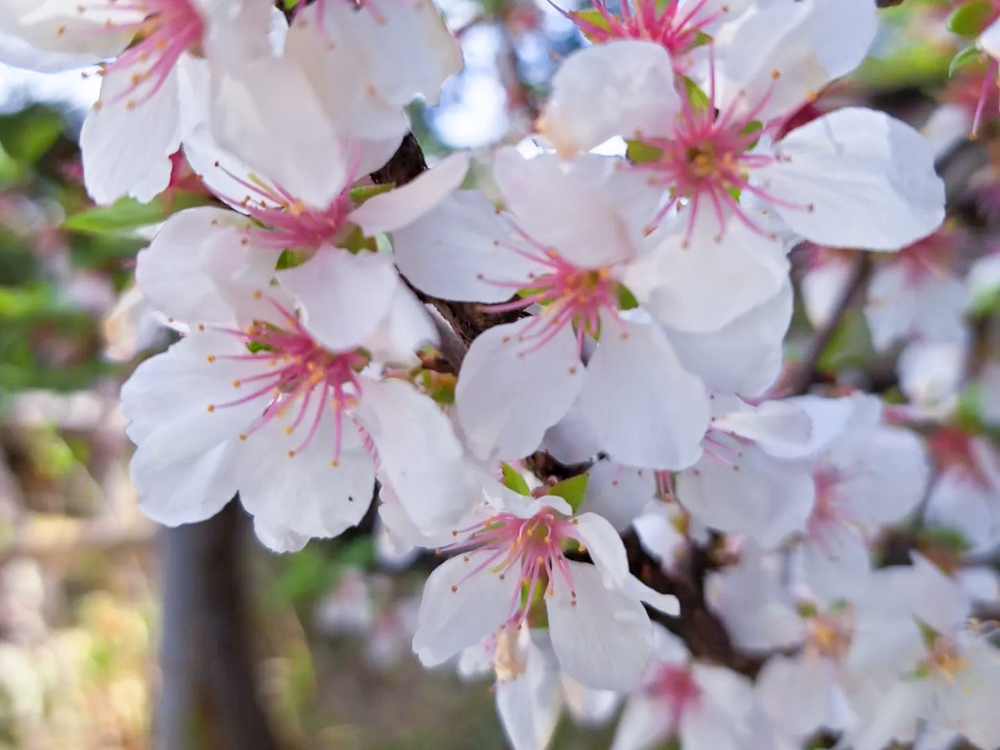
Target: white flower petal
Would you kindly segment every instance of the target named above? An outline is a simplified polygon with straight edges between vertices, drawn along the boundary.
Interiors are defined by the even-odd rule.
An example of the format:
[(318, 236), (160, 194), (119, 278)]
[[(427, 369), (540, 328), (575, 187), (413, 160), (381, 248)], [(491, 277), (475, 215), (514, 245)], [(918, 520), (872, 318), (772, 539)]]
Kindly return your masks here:
[(517, 575), (499, 575), (487, 569), (467, 577), (494, 553), (488, 551), (477, 551), (450, 559), (435, 569), (427, 579), (420, 604), (417, 627), (413, 642), (413, 650), (425, 666), (436, 666), (467, 648), (475, 645), (501, 625), (511, 613), (511, 607), (521, 582)]
[(934, 171), (934, 152), (928, 141), (910, 126), (877, 111), (860, 108), (843, 108), (819, 118), (789, 133), (776, 147), (782, 158), (757, 172), (758, 182), (765, 191), (797, 207), (775, 205), (775, 210), (791, 228), (805, 238), (820, 244), (876, 250), (896, 250), (930, 234), (941, 225), (944, 217), (944, 184)]
[(538, 447), (546, 430), (568, 412), (583, 383), (583, 367), (577, 358), (575, 337), (569, 328), (564, 328), (552, 339), (536, 349), (532, 339), (520, 340), (526, 328), (539, 318), (528, 319), (490, 328), (474, 340), (463, 362), (456, 390), (456, 403), (459, 421), (473, 452), (482, 458), (512, 459), (528, 455)]
[(673, 64), (667, 51), (658, 43), (636, 40), (616, 40), (585, 48), (569, 56), (558, 69), (552, 81), (552, 91), (539, 123), (538, 128), (555, 146), (561, 156), (570, 156), (581, 151), (587, 151), (615, 136), (630, 138), (670, 135), (672, 120), (679, 108), (679, 99), (674, 86)]
[(379, 233), (392, 231), (408, 225), (434, 208), (450, 193), (460, 186), (468, 170), (470, 155), (466, 152), (450, 154), (433, 168), (422, 173), (409, 183), (369, 198), (349, 215), (348, 219), (359, 226), (369, 237)]
[(613, 588), (606, 588), (597, 567), (584, 563), (568, 562), (573, 585), (573, 592), (560, 577), (554, 578), (552, 596), (546, 601), (552, 644), (562, 669), (572, 677), (588, 687), (618, 690), (632, 690), (640, 684), (652, 652), (652, 627), (646, 611), (637, 600)]
[(455, 523), (467, 514), (474, 505), (482, 500), (481, 489), (470, 467), (450, 421), (431, 398), (419, 393), (411, 384), (398, 380), (386, 380), (381, 382), (367, 381), (357, 410), (358, 416), (374, 441), (379, 455), (380, 471), (391, 486), (406, 512), (422, 532), (438, 531)]
[(296, 296), (304, 307), (303, 324), (316, 339), (330, 349), (338, 351), (356, 348), (374, 331), (390, 309), (399, 280), (391, 259), (387, 254), (364, 252), (356, 254), (331, 246), (322, 246), (313, 258), (298, 266), (278, 272), (277, 276), (282, 286)]
[(581, 511), (596, 513), (608, 520), (617, 531), (622, 532), (628, 529), (633, 519), (641, 513), (652, 500), (656, 491), (654, 472), (649, 469), (637, 469), (623, 466), (608, 460), (602, 460), (594, 464), (588, 473), (588, 480)]
[(654, 324), (604, 319), (600, 344), (587, 366), (587, 373), (581, 396), (581, 408), (599, 437), (601, 445), (615, 460), (631, 466), (675, 470), (691, 465), (701, 454), (700, 442), (708, 426), (709, 406), (707, 394), (700, 380), (684, 369), (663, 333)]
[(541, 266), (500, 244), (509, 242), (510, 229), (491, 203), (479, 191), (458, 191), (446, 198), (431, 211), (415, 222), (392, 232), (396, 263), (401, 273), (417, 288), (431, 295), (445, 299), (463, 301), (502, 302), (511, 298), (516, 289), (510, 282), (529, 284), (528, 272)]
[(673, 729), (670, 714), (664, 707), (653, 698), (641, 693), (630, 698), (627, 702), (617, 727), (611, 750), (646, 750), (656, 746), (665, 739)]

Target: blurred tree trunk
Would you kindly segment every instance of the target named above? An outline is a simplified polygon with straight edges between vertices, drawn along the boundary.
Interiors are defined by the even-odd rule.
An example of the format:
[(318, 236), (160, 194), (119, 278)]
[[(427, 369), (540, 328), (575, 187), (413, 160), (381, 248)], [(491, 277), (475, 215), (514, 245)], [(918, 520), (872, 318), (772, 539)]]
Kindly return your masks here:
[(247, 543), (246, 518), (235, 500), (220, 513), (205, 522), (163, 530), (161, 541), (163, 616), (162, 620), (161, 683), (152, 743), (155, 750), (275, 750), (279, 748), (258, 695), (247, 629), (244, 557)]

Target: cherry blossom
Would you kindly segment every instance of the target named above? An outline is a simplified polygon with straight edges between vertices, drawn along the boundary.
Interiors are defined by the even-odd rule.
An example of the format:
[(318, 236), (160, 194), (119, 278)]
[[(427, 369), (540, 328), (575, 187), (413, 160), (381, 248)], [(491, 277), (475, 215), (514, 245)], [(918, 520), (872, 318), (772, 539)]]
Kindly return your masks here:
[[(626, 689), (638, 683), (652, 646), (652, 627), (640, 600), (652, 601), (659, 608), (676, 611), (676, 600), (647, 589), (628, 573), (624, 547), (611, 525), (593, 513), (574, 514), (563, 499), (549, 495), (536, 500), (507, 491), (498, 497), (490, 497), (490, 514), (453, 533), (455, 541), (443, 550), (458, 553), (431, 573), (425, 588), (413, 648), (426, 666), (437, 664), (474, 645), (499, 628), (516, 629), (530, 625), (535, 606), (544, 603), (553, 650), (563, 672), (591, 688)], [(595, 564), (573, 561), (565, 556), (569, 544), (588, 550)]]

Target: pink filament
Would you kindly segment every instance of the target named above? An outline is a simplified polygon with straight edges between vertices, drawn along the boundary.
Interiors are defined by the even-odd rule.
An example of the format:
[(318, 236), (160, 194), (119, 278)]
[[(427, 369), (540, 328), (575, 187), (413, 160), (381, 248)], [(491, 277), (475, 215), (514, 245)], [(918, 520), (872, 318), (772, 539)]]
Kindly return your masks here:
[[(582, 543), (573, 520), (564, 518), (551, 508), (545, 508), (526, 520), (508, 512), (500, 513), (484, 522), (463, 530), (454, 530), (453, 535), (470, 534), (464, 540), (445, 547), (442, 551), (482, 551), (491, 553), (468, 573), (459, 585), (485, 570), (504, 576), (513, 573), (519, 576), (522, 585), (517, 587), (511, 601), (508, 622), (520, 624), (526, 620), (533, 599), (540, 586), (544, 587), (544, 595), (550, 595), (557, 575), (569, 589), (574, 600), (576, 595), (570, 568), (562, 548), (565, 541), (572, 539)], [(521, 596), (526, 591), (527, 608), (521, 605)]]
[(302, 326), (295, 316), (274, 301), (274, 306), (284, 317), (289, 329), (281, 329), (266, 323), (255, 323), (246, 331), (225, 330), (239, 337), (249, 346), (265, 347), (255, 353), (224, 357), (233, 360), (273, 363), (270, 370), (241, 379), (238, 386), (254, 384), (250, 394), (218, 406), (222, 408), (246, 403), (272, 393), (273, 397), (246, 433), (250, 435), (297, 404), (298, 412), (287, 430), (289, 435), (304, 424), (308, 424), (307, 434), (290, 454), (300, 452), (311, 442), (320, 425), (327, 406), (332, 409), (335, 421), (335, 461), (340, 458), (345, 413), (362, 393), (362, 384), (356, 373), (367, 364), (368, 357), (357, 350), (335, 353), (322, 348)]

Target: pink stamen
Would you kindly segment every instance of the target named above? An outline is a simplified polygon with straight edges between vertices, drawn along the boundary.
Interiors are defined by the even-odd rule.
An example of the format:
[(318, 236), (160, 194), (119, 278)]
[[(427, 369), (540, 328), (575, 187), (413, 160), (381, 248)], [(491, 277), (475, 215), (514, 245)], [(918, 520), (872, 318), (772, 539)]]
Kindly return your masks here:
[[(335, 466), (341, 453), (344, 417), (362, 395), (362, 384), (357, 374), (369, 361), (368, 355), (359, 350), (332, 352), (322, 347), (305, 329), (294, 315), (276, 302), (272, 302), (273, 307), (283, 316), (287, 329), (268, 322), (255, 322), (245, 330), (216, 329), (238, 337), (248, 348), (258, 350), (246, 355), (221, 355), (220, 359), (258, 364), (266, 363), (268, 370), (261, 373), (254, 367), (254, 373), (233, 382), (234, 389), (253, 383), (255, 387), (249, 394), (233, 400), (209, 407), (211, 411), (247, 403), (271, 394), (270, 400), (242, 438), (255, 432), (275, 418), (295, 408), (298, 412), (284, 431), (290, 436), (304, 425), (308, 425), (305, 435), (296, 447), (288, 452), (290, 457), (307, 447), (316, 435), (328, 406), (333, 412), (336, 426), (333, 462)], [(209, 356), (210, 363), (217, 358)]]
[(686, 66), (685, 53), (697, 46), (703, 37), (704, 28), (719, 18), (724, 11), (715, 13), (704, 11), (708, 0), (692, 0), (681, 9), (681, 0), (640, 0), (622, 1), (620, 15), (613, 14), (604, 0), (594, 0), (593, 5), (600, 15), (603, 23), (591, 22), (574, 10), (569, 12), (556, 8), (574, 22), (581, 31), (597, 44), (615, 39), (639, 39), (658, 43), (670, 52), (676, 69), (681, 72)]
[[(584, 268), (567, 261), (554, 249), (541, 245), (511, 223), (517, 238), (501, 247), (536, 263), (541, 267), (538, 272), (530, 272), (524, 281), (489, 280), (480, 275), (480, 279), (498, 287), (524, 291), (520, 297), (508, 302), (482, 306), (486, 312), (501, 313), (522, 310), (537, 304), (544, 309), (534, 316), (518, 336), (519, 341), (532, 341), (530, 348), (518, 352), (520, 357), (535, 351), (549, 342), (568, 325), (576, 327), (577, 358), (581, 358), (585, 333), (599, 336), (603, 311), (618, 321), (618, 283), (612, 278), (608, 268)], [(528, 247), (518, 244), (521, 239)]]
[(778, 154), (750, 152), (762, 137), (776, 137), (785, 121), (781, 118), (762, 124), (757, 119), (770, 98), (770, 89), (747, 111), (740, 113), (743, 97), (737, 98), (723, 111), (718, 110), (714, 70), (714, 55), (710, 55), (709, 102), (703, 107), (695, 108), (687, 96), (681, 96), (681, 109), (674, 132), (670, 138), (654, 138), (643, 141), (660, 151), (660, 157), (652, 161), (633, 165), (633, 169), (649, 172), (651, 185), (659, 185), (670, 191), (670, 196), (647, 227), (647, 232), (652, 232), (675, 207), (689, 212), (684, 244), (689, 244), (699, 209), (709, 205), (716, 218), (720, 239), (725, 230), (725, 213), (729, 212), (758, 235), (764, 232), (739, 202), (735, 195), (746, 192), (776, 205), (791, 209), (809, 210), (809, 206), (783, 200), (750, 183), (750, 173), (774, 163), (781, 158)]
[(128, 99), (127, 106), (131, 108), (145, 102), (159, 91), (166, 81), (183, 53), (200, 45), (205, 32), (205, 25), (201, 15), (190, 0), (145, 0), (130, 4), (110, 1), (104, 6), (79, 6), (81, 15), (94, 10), (123, 12), (144, 14), (144, 19), (115, 22), (109, 18), (105, 20), (98, 33), (132, 33), (137, 37), (132, 45), (107, 66), (108, 71), (131, 71), (131, 85), (114, 100)]
[[(511, 574), (518, 575), (522, 586), (517, 587), (510, 603), (508, 623), (522, 625), (526, 619), (536, 592), (543, 591), (543, 596), (551, 596), (556, 576), (568, 587), (573, 600), (576, 596), (571, 571), (563, 550), (564, 543), (571, 539), (583, 545), (574, 520), (566, 518), (550, 508), (545, 508), (529, 518), (521, 518), (511, 513), (503, 512), (469, 528), (452, 532), (454, 536), (469, 534), (465, 539), (448, 546), (441, 550), (467, 553), (471, 551), (490, 552), (488, 556), (477, 564), (453, 589), (486, 570), (501, 577)], [(527, 606), (521, 605), (523, 596)]]

